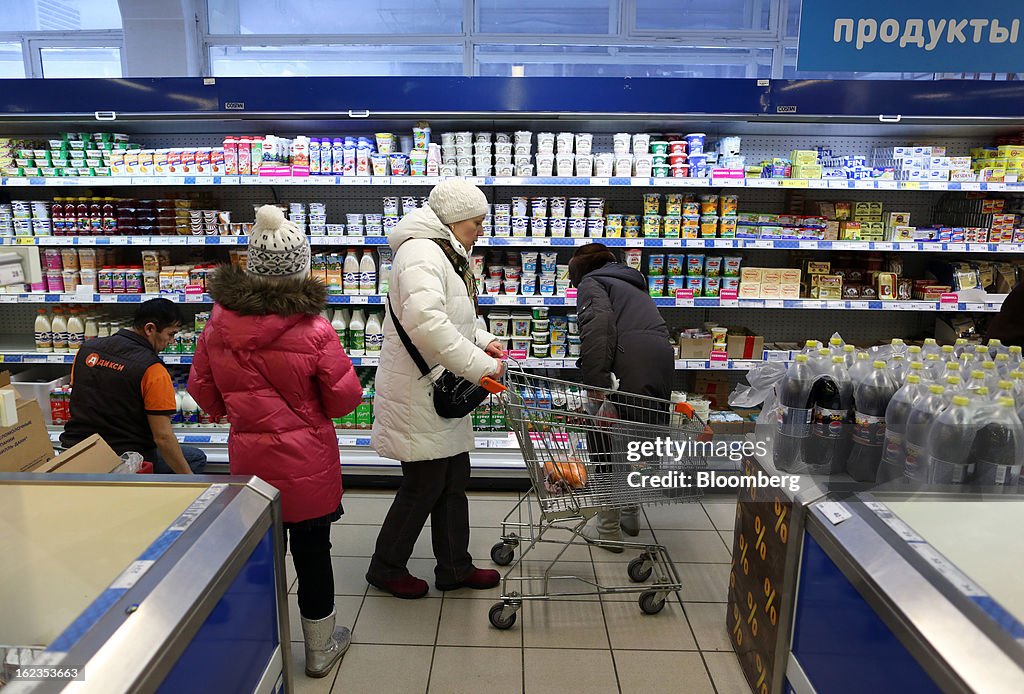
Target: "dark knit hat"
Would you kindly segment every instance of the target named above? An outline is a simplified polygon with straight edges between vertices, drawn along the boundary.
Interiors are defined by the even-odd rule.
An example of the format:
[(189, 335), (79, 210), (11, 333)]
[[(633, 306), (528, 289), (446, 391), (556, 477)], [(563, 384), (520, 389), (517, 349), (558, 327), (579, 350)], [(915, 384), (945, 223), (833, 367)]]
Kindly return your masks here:
[(583, 278), (589, 273), (609, 263), (617, 262), (615, 255), (605, 246), (600, 243), (590, 243), (577, 249), (569, 263), (569, 276), (572, 286), (578, 287)]

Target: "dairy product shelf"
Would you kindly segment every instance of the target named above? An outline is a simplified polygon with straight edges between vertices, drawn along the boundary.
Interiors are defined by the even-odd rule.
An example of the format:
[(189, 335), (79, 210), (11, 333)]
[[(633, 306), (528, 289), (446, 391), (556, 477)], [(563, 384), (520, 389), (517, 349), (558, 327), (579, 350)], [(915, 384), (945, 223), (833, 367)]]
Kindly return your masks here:
[[(544, 248), (577, 247), (596, 242), (612, 247), (672, 249), (757, 250), (888, 251), (903, 252), (960, 253), (1024, 253), (1024, 243), (958, 243), (894, 241), (885, 242), (747, 238), (683, 239), (669, 238), (569, 237), (492, 237), (479, 238), (476, 247), (539, 247)], [(243, 246), (248, 245), (248, 236), (156, 236), (140, 235), (136, 236), (74, 236), (0, 237), (0, 246)], [(387, 236), (310, 236), (311, 246), (387, 246)]]
[(857, 180), (849, 179), (724, 178), (600, 177), (441, 177), (407, 176), (350, 177), (328, 175), (320, 176), (254, 176), (221, 175), (217, 176), (105, 176), (83, 177), (0, 177), (0, 187), (114, 187), (266, 185), (273, 186), (355, 186), (388, 187), (433, 186), (447, 178), (463, 178), (479, 186), (633, 187), (648, 188), (721, 188), (878, 190), (897, 191), (963, 191), (1024, 192), (1024, 182), (934, 181), (903, 181), (872, 179)]

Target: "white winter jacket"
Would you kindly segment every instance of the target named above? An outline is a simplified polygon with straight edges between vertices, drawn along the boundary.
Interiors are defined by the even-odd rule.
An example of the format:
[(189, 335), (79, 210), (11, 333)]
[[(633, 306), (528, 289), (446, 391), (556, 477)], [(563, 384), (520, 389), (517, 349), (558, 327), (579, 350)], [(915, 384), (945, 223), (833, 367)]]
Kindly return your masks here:
[[(433, 238), (447, 238), (457, 252), (469, 258), (462, 245), (428, 206), (406, 215), (389, 235), (389, 244), (394, 252), (390, 281), (390, 297), (397, 318), (429, 366), (443, 367), (473, 382), (478, 382), (486, 375), (497, 372), (500, 363), (482, 350), (496, 337), (476, 327), (474, 305), (464, 282)], [(384, 339), (376, 378), (375, 417), (372, 434), (372, 445), (380, 456), (406, 462), (438, 459), (469, 451), (475, 446), (471, 418), (453, 419), (440, 418), (434, 411), (430, 379), (422, 377), (398, 336), (389, 313), (383, 325)]]

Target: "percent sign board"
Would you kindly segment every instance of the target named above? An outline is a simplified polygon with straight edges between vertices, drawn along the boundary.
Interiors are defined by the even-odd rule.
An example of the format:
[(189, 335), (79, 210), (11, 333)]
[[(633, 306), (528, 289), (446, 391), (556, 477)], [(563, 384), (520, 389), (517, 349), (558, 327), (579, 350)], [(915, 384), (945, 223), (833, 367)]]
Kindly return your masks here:
[[(729, 607), (726, 614), (728, 632), (748, 683), (755, 694), (774, 694), (780, 690), (787, 654), (784, 634), (780, 634), (780, 618), (788, 607), (787, 595), (792, 594), (792, 586), (786, 586), (786, 567), (790, 552), (797, 552), (789, 544), (792, 503), (783, 490), (775, 488), (739, 488), (737, 512), (729, 590)], [(757, 476), (758, 472), (767, 473), (755, 460), (749, 459), (743, 462), (743, 475)]]

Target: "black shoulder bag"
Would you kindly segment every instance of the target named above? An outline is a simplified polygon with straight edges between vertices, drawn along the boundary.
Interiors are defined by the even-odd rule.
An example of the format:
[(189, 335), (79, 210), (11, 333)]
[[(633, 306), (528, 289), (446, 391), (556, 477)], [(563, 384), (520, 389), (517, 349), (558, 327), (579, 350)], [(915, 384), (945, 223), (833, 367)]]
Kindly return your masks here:
[[(450, 419), (459, 419), (468, 415), (485, 400), (490, 393), (484, 388), (465, 379), (448, 370), (444, 369), (436, 379), (432, 379), (434, 409), (440, 417)], [(424, 377), (430, 377), (431, 370), (396, 317), (389, 295), (388, 300), (388, 309), (397, 333), (408, 353)]]

